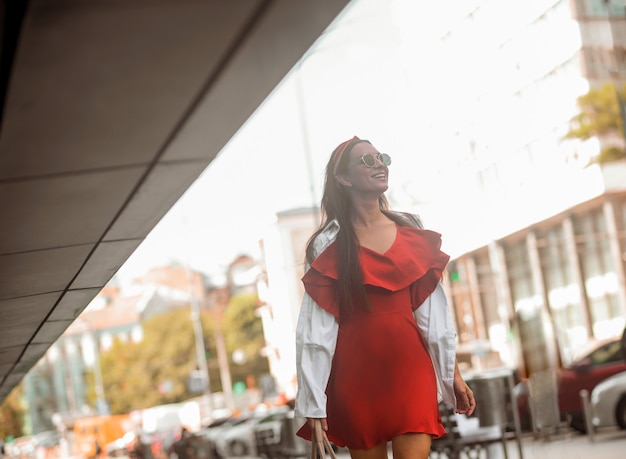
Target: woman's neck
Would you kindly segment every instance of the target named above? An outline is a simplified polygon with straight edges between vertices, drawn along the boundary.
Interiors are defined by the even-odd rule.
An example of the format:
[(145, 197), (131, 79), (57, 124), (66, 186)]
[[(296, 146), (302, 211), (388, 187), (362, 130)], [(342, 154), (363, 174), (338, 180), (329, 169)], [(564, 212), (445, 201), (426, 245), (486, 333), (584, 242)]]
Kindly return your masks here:
[(352, 225), (356, 228), (369, 228), (374, 227), (388, 219), (382, 212), (377, 201), (375, 203), (367, 204), (362, 203), (358, 205), (353, 204), (351, 215), (351, 219)]

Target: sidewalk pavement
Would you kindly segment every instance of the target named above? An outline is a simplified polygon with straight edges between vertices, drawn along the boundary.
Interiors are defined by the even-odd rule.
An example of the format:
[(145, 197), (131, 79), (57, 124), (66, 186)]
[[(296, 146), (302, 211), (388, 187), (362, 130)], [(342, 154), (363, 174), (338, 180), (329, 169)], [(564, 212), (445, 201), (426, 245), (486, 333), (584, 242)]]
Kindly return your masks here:
[[(602, 459), (624, 459), (626, 455), (626, 431), (611, 430), (594, 434), (592, 441), (589, 436), (576, 433), (560, 434), (546, 440), (535, 439), (531, 436), (523, 439), (521, 443), (523, 459), (552, 459), (556, 458), (581, 459), (597, 458)], [(519, 449), (516, 441), (509, 441), (507, 445), (508, 459), (520, 459)], [(498, 457), (494, 454), (493, 458), (504, 458), (500, 447)]]
[[(592, 458), (605, 459), (626, 459), (626, 431), (612, 430), (596, 433), (591, 442), (588, 436), (575, 433), (561, 433), (545, 440), (536, 439), (531, 435), (524, 437), (521, 442), (522, 456), (521, 458), (517, 441), (511, 440), (507, 442), (507, 449), (508, 459), (586, 459)], [(495, 444), (490, 447), (488, 456), (483, 452), (480, 458), (499, 459), (504, 459), (502, 445)], [(337, 459), (350, 459), (349, 453), (342, 449), (337, 455)], [(391, 449), (388, 458), (392, 458)], [(463, 455), (461, 459), (466, 459)]]

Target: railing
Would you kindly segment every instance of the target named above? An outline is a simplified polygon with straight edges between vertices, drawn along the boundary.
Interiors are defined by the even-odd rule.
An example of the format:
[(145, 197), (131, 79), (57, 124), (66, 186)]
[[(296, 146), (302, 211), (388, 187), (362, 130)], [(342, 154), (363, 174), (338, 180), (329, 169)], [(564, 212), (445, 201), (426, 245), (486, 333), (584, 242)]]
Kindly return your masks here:
[(440, 405), (440, 413), (442, 422), (447, 432), (445, 436), (432, 441), (430, 459), (440, 459), (444, 457), (451, 459), (457, 459), (465, 456), (469, 458), (477, 458), (481, 457), (481, 452), (485, 450), (485, 456), (489, 456), (488, 451), (489, 447), (494, 444), (500, 444), (503, 450), (504, 458), (508, 458), (508, 454), (506, 442), (506, 433), (502, 426), (497, 425), (491, 426), (477, 426), (469, 428), (464, 432), (460, 427), (458, 421), (464, 418), (464, 415), (458, 415), (451, 409), (444, 405)]

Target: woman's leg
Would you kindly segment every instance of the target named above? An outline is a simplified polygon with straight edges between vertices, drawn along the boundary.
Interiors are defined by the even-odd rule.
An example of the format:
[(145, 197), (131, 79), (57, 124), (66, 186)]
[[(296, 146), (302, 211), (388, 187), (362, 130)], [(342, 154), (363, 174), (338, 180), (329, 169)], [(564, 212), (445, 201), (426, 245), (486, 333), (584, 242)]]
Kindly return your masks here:
[(349, 449), (349, 452), (352, 459), (388, 459), (387, 450), (387, 443), (383, 442), (370, 449), (363, 450)]
[(397, 436), (392, 439), (392, 443), (393, 459), (427, 459), (430, 453), (431, 441), (431, 435), (423, 433), (409, 433)]

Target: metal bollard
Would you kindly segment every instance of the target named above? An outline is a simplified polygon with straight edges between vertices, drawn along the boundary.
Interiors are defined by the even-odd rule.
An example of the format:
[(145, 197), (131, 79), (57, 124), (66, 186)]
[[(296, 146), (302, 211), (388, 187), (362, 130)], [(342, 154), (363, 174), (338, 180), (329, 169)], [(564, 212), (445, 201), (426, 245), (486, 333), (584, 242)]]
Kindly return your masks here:
[(589, 441), (592, 443), (594, 442), (594, 428), (592, 422), (592, 413), (589, 396), (589, 392), (584, 389), (580, 391), (580, 395), (582, 402), (583, 410), (583, 414), (584, 418)]

